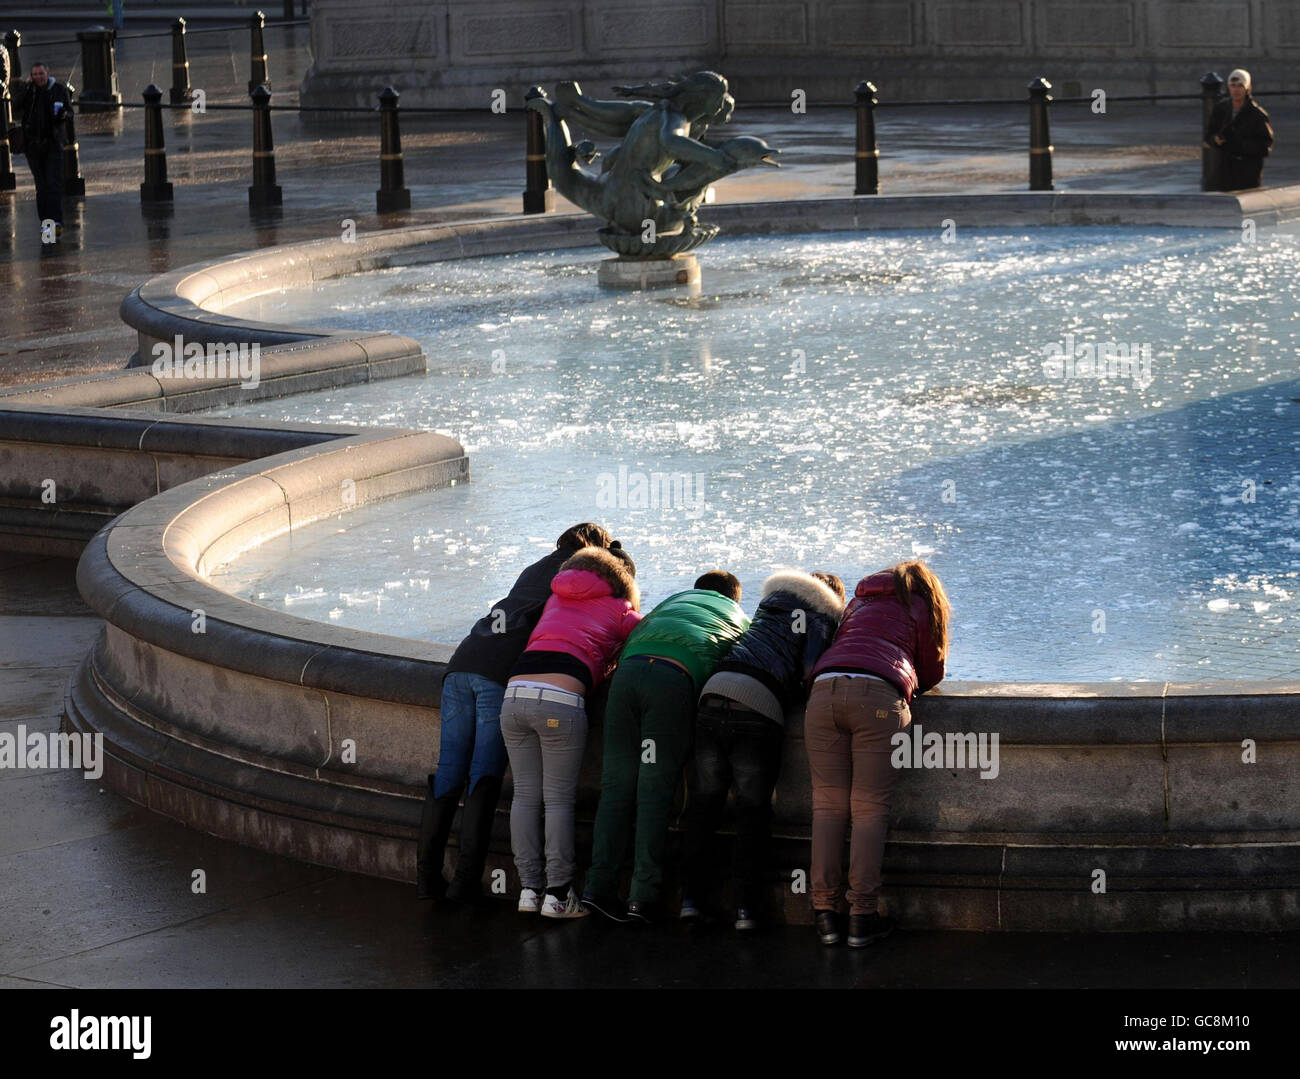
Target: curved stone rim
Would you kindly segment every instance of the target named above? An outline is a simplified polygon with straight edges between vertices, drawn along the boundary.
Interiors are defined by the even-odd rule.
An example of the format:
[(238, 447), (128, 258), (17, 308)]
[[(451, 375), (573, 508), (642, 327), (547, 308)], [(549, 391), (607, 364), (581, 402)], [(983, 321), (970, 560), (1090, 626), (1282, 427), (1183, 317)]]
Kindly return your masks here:
[[(337, 434), (335, 441), (302, 447), (212, 473), (164, 491), (130, 509), (95, 535), (78, 562), (77, 585), (86, 603), (107, 622), (144, 641), (179, 655), (273, 680), (411, 704), (428, 702), (427, 664), (442, 665), (453, 649), (434, 643), (346, 628), (266, 608), (218, 589), (203, 579), (208, 564), (223, 561), (241, 550), (351, 508), (339, 500), (344, 481), (351, 481), (357, 504), (468, 480), (468, 459), (456, 440), (435, 433), (382, 428)], [(192, 633), (193, 611), (202, 610), (207, 631)]]

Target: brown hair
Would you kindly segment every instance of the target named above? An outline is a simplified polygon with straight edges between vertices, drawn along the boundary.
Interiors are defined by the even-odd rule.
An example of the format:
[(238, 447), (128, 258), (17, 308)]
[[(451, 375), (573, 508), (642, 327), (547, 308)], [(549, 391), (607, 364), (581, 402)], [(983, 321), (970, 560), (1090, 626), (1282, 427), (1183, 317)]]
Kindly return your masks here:
[(740, 600), (742, 593), (742, 586), (740, 581), (731, 573), (721, 570), (714, 570), (701, 575), (695, 582), (693, 587), (697, 589), (714, 591), (736, 602)]
[(841, 578), (832, 573), (821, 571), (811, 573), (811, 576), (825, 584), (826, 584), (842, 603), (846, 597), (846, 591), (844, 583)]
[(930, 627), (941, 659), (946, 657), (948, 649), (948, 625), (951, 609), (947, 595), (940, 580), (923, 561), (914, 560), (899, 563), (892, 568), (898, 600), (906, 610), (911, 608), (911, 596), (918, 595), (925, 600), (930, 611)]
[(608, 548), (612, 541), (610, 534), (600, 525), (590, 522), (584, 522), (573, 526), (563, 532), (556, 542), (557, 549), (575, 551), (587, 546)]

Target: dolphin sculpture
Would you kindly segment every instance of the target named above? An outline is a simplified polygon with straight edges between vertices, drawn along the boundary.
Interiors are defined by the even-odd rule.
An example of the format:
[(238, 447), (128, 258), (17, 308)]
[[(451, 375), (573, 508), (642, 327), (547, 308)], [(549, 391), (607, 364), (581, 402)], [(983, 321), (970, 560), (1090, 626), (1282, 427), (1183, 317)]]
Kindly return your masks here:
[[(718, 226), (699, 223), (695, 214), (711, 184), (741, 169), (756, 166), (779, 167), (778, 152), (761, 139), (747, 136), (712, 142), (704, 137), (709, 126), (729, 119), (735, 104), (724, 77), (711, 71), (663, 82), (616, 88), (621, 94), (648, 93), (653, 100), (606, 101), (585, 96), (576, 82), (559, 82), (553, 100), (538, 86), (526, 94), (527, 107), (543, 115), (548, 173), (558, 192), (608, 224), (600, 233), (602, 243), (623, 256), (666, 257), (693, 249), (717, 234)], [(589, 139), (573, 145), (568, 128), (569, 120), (590, 132), (621, 139), (620, 143), (602, 157), (599, 173), (588, 170), (598, 155)]]

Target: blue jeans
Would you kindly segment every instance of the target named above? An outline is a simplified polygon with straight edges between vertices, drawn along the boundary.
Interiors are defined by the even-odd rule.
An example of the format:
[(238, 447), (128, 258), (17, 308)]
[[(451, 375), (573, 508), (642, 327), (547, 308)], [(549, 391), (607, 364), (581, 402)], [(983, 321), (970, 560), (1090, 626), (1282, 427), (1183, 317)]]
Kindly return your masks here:
[(434, 796), (438, 798), (459, 792), (468, 778), (470, 792), (483, 776), (503, 777), (509, 762), (500, 727), (500, 717), (505, 687), (481, 675), (454, 671), (443, 682), (441, 706), (441, 731), (438, 763), (434, 783)]

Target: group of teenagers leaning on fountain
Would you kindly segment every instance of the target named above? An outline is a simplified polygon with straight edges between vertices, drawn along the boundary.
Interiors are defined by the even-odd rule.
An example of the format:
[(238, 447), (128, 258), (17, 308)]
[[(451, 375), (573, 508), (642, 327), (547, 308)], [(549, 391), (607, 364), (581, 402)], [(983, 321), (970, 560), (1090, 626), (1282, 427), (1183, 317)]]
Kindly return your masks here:
[[(910, 560), (862, 579), (847, 603), (844, 583), (834, 574), (781, 570), (768, 577), (752, 621), (740, 608), (741, 583), (727, 571), (711, 570), (643, 616), (632, 557), (599, 524), (583, 523), (565, 530), (551, 553), (524, 569), (507, 596), (475, 624), (449, 661), (442, 690), (440, 749), (436, 773), (429, 776), (418, 846), (418, 895), (443, 902), (470, 902), (480, 897), (491, 827), (508, 762), (513, 777), (510, 838), (521, 887), (517, 910), (550, 918), (577, 918), (593, 912), (618, 922), (655, 922), (665, 917), (663, 877), (669, 827), (679, 781), (693, 754), (684, 825), (680, 919), (704, 921), (713, 875), (713, 843), (733, 781), (736, 818), (732, 882), (736, 929), (753, 930), (761, 924), (775, 784), (780, 770), (786, 715), (806, 703), (804, 736), (813, 787), (811, 894), (819, 940), (830, 946), (844, 938), (843, 907), (848, 907), (847, 944), (860, 948), (886, 936), (894, 926), (876, 910), (889, 808), (898, 773), (891, 763), (891, 737), (910, 723), (909, 702), (944, 678), (950, 604), (939, 580), (923, 562)], [(578, 891), (573, 809), (588, 733), (587, 703), (606, 687), (601, 788), (584, 890)], [(454, 878), (443, 878), (444, 853), (461, 796), (467, 785)], [(629, 901), (616, 897), (628, 851), (634, 852)], [(844, 838), (852, 822), (847, 893), (844, 888)]]

